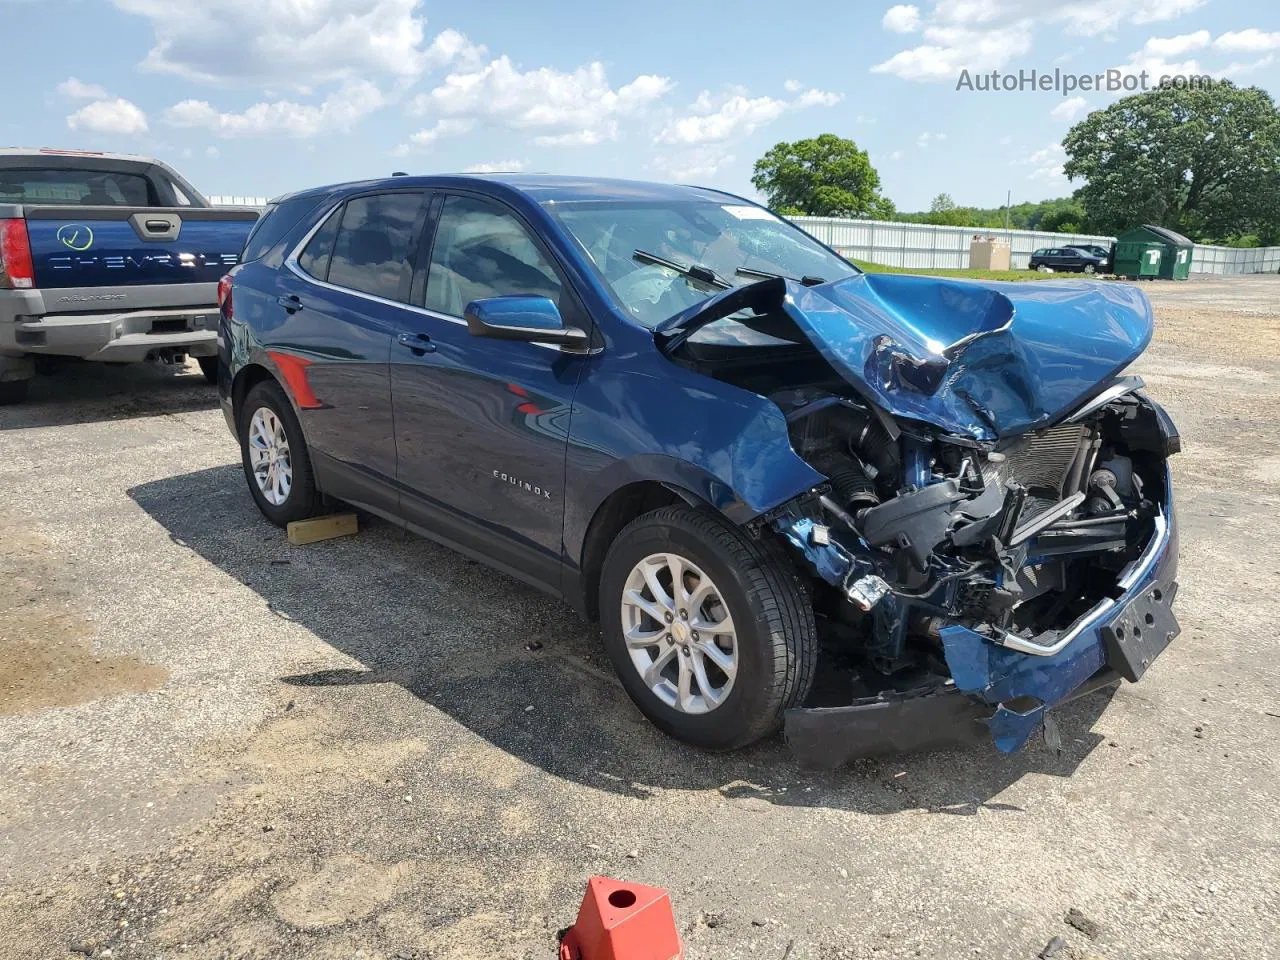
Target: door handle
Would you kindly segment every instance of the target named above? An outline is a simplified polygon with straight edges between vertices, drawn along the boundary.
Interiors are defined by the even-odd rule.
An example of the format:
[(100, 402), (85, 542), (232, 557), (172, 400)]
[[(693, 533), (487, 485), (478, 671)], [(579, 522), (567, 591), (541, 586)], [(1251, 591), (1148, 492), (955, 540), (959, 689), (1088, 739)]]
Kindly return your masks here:
[(282, 295), (277, 297), (277, 303), (285, 309), (290, 314), (295, 313), (302, 309), (302, 303), (296, 295)]
[(397, 335), (397, 343), (407, 348), (417, 356), (422, 356), (429, 352), (435, 352), (437, 347), (426, 333), (406, 333)]

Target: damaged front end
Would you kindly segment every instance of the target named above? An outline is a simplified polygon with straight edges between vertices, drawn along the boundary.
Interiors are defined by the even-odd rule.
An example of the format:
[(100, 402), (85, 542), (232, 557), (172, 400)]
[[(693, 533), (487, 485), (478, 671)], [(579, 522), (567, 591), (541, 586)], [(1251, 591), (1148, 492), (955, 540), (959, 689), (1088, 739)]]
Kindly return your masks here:
[[(1144, 298), (1098, 290), (1101, 285), (1060, 285), (1022, 299), (990, 286), (892, 281), (803, 291), (789, 285), (725, 295), (723, 307), (702, 313), (704, 323), (757, 298), (737, 322), (775, 337), (808, 340), (840, 377), (766, 393), (785, 414), (793, 450), (828, 480), (756, 519), (757, 530), (772, 529), (793, 547), (813, 577), (815, 607), (829, 667), (808, 706), (788, 711), (785, 735), (800, 759), (815, 765), (989, 737), (1001, 751), (1015, 751), (1046, 726), (1050, 707), (1123, 678), (1135, 682), (1179, 631), (1170, 606), (1176, 593), (1177, 541), (1167, 460), (1181, 445), (1170, 418), (1123, 369), (1147, 344), (1152, 319)], [(1051, 332), (1055, 305), (1066, 322), (1076, 314), (1076, 328)]]
[(1106, 402), (1050, 428), (987, 444), (901, 427), (895, 439), (885, 421), (854, 399), (793, 395), (785, 397), (796, 451), (828, 476), (829, 484), (771, 514), (767, 522), (801, 554), (825, 587), (817, 592), (818, 611), (864, 696), (844, 705), (793, 710), (787, 716), (787, 737), (802, 759), (824, 763), (990, 735), (1000, 750), (1014, 751), (1043, 726), (1047, 708), (1122, 677), (1135, 681), (1179, 631), (1170, 606), (1176, 591), (1176, 539), (1166, 459), (1179, 442), (1168, 418), (1131, 377), (1118, 383)]

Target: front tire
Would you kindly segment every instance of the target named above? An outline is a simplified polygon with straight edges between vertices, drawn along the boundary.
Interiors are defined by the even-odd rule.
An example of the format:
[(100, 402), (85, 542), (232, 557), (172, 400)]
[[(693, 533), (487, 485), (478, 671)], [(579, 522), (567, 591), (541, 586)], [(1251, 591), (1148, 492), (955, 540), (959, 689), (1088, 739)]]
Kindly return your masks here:
[(755, 540), (714, 514), (680, 506), (663, 508), (636, 519), (619, 534), (606, 556), (599, 585), (603, 643), (624, 688), (642, 712), (667, 735), (709, 750), (732, 750), (751, 744), (778, 728), (785, 710), (802, 702), (812, 686), (819, 647), (808, 586), (776, 540)]
[(285, 393), (275, 381), (263, 381), (249, 389), (239, 412), (239, 434), (244, 472), (251, 493), (262, 514), (275, 525), (285, 527), (288, 523), (316, 516), (322, 512), (322, 497), (315, 485), (311, 464), (299, 422)]

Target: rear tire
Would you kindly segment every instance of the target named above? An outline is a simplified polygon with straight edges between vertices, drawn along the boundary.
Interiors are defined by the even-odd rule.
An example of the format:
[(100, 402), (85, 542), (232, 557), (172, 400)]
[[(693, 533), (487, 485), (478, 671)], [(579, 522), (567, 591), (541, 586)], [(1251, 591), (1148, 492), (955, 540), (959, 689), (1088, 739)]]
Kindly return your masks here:
[[(812, 686), (819, 647), (808, 586), (777, 540), (755, 540), (715, 514), (677, 505), (656, 510), (633, 521), (615, 539), (602, 568), (599, 597), (604, 645), (625, 690), (642, 712), (660, 729), (675, 738), (709, 750), (731, 750), (749, 745), (776, 730), (786, 709), (802, 703)], [(674, 613), (664, 634), (663, 621), (646, 610), (663, 611), (645, 571), (661, 582)], [(683, 706), (676, 676), (688, 668), (692, 677), (688, 689), (704, 690), (703, 681), (720, 695), (691, 696)], [(681, 589), (686, 595), (686, 611), (676, 593), (671, 569), (662, 558), (673, 558), (681, 563)], [(724, 626), (728, 617), (732, 623), (732, 640), (708, 628)], [(642, 674), (663, 661), (655, 682)], [(662, 635), (646, 648), (643, 639), (655, 631)], [(709, 635), (718, 647), (706, 655)], [(643, 638), (628, 645), (626, 633)], [(640, 604), (627, 600), (638, 592)]]
[(22, 403), (28, 398), (31, 380), (28, 378), (19, 380), (0, 382), (0, 405), (8, 405)]
[(219, 364), (217, 355), (212, 357), (200, 357), (196, 358), (203, 376), (208, 384), (216, 386), (218, 382), (218, 368)]
[(243, 468), (250, 491), (259, 509), (268, 520), (284, 528), (288, 523), (317, 516), (323, 512), (323, 498), (316, 486), (309, 456), (298, 419), (284, 391), (274, 380), (259, 382), (249, 390), (238, 413), (238, 430), (241, 446)]

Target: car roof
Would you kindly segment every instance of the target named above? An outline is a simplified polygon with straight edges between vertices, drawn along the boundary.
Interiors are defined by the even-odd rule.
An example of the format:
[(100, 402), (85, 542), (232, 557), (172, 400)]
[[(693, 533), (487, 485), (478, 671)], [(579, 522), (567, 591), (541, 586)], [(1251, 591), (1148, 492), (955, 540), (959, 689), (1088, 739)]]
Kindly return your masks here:
[(612, 201), (662, 202), (689, 201), (745, 203), (744, 198), (719, 190), (697, 186), (608, 178), (511, 172), (507, 173), (414, 175), (391, 177), (309, 189), (280, 198), (276, 201), (315, 193), (350, 192), (391, 187), (402, 189), (411, 187), (462, 188), (479, 183), (486, 183), (522, 194), (535, 203), (562, 203)]

